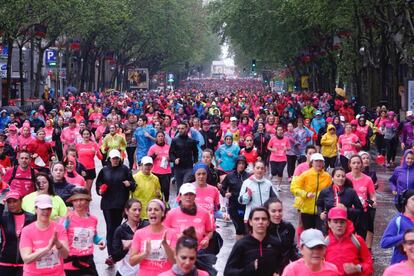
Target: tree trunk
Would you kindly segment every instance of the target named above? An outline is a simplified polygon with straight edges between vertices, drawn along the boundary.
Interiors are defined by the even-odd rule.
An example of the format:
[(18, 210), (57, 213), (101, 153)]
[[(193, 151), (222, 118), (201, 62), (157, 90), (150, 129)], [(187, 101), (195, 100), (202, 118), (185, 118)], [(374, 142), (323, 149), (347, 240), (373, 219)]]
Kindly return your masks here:
[(24, 45), (19, 45), (19, 69), (20, 87), (20, 96), (21, 106), (23, 106), (24, 102), (24, 73), (23, 69), (24, 65), (23, 46)]
[(42, 77), (43, 57), (45, 49), (41, 47), (41, 45), (39, 41), (38, 50), (38, 56), (39, 56), (37, 64), (35, 85), (34, 92), (34, 98), (39, 98), (40, 92), (40, 85), (42, 78)]
[(8, 48), (7, 67), (6, 86), (6, 91), (3, 90), (2, 93), (2, 105), (8, 105), (9, 98), (11, 89), (12, 77), (12, 60), (13, 48), (13, 44), (14, 40), (10, 37), (8, 37), (7, 40)]

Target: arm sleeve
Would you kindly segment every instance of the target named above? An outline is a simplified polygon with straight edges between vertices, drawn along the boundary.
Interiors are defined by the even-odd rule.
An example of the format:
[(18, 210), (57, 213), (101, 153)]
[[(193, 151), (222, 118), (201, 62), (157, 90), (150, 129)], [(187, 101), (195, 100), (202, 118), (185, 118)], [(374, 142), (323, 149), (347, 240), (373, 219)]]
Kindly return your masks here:
[(122, 238), (122, 233), (121, 226), (118, 226), (116, 230), (115, 231), (112, 244), (113, 249), (112, 256), (115, 262), (119, 261), (123, 258), (124, 258), (127, 252), (128, 251), (124, 251), (123, 247)]
[(99, 196), (99, 191), (100, 187), (103, 183), (103, 173), (104, 169), (105, 168), (101, 169), (96, 180), (96, 192)]
[(226, 175), (222, 182), (220, 192), (223, 197), (225, 196), (225, 194), (227, 191), (229, 185), (228, 178), (230, 176)]
[(255, 271), (254, 264), (253, 262), (248, 264), (244, 263), (243, 260), (244, 259), (242, 255), (245, 251), (238, 243), (236, 243), (233, 248), (230, 254), (225, 267), (224, 274), (224, 275), (229, 276), (244, 276), (255, 275)]
[(320, 214), (325, 211), (326, 208), (325, 203), (325, 198), (327, 195), (326, 191), (325, 189), (321, 191), (317, 199), (316, 206), (317, 204), (318, 214)]
[(397, 191), (397, 181), (398, 177), (397, 172), (395, 169), (392, 175), (389, 179), (389, 185), (391, 190), (393, 191)]
[(57, 196), (56, 197), (58, 198), (59, 204), (58, 215), (59, 217), (63, 217), (66, 216), (67, 212), (67, 207), (65, 203), (61, 197)]
[(177, 157), (176, 156), (176, 143), (174, 139), (173, 139), (171, 143), (170, 149), (169, 152), (169, 158), (171, 162), (175, 162), (175, 161)]
[(353, 208), (347, 208), (348, 215), (355, 218), (359, 217), (359, 216), (363, 210), (363, 207), (361, 202), (356, 192), (354, 190), (353, 192), (353, 197), (352, 202)]
[(301, 188), (304, 186), (305, 178), (304, 174), (302, 174), (298, 177), (293, 179), (292, 182), (291, 187), (291, 191), (293, 195), (299, 197), (306, 198), (307, 192)]
[(363, 238), (359, 236), (357, 236), (357, 238), (361, 246), (359, 254), (360, 266), (361, 264), (362, 270), (364, 275), (373, 275), (373, 260), (370, 252)]
[(240, 191), (238, 199), (239, 203), (245, 205), (249, 203), (251, 199), (247, 192), (247, 183), (248, 182), (244, 181), (240, 190)]
[(194, 164), (198, 162), (198, 153), (197, 142), (194, 141), (193, 144), (192, 149)]
[(404, 231), (400, 231), (398, 235), (397, 232), (396, 217), (394, 217), (389, 223), (382, 236), (380, 246), (381, 244), (381, 248), (390, 248), (395, 246), (400, 242), (402, 241), (403, 237), (403, 233), (400, 233)]
[(136, 187), (136, 183), (133, 178), (131, 170), (129, 170), (126, 166), (125, 168), (127, 175), (127, 176), (126, 180), (130, 182), (130, 186), (128, 188), (131, 192), (135, 191)]

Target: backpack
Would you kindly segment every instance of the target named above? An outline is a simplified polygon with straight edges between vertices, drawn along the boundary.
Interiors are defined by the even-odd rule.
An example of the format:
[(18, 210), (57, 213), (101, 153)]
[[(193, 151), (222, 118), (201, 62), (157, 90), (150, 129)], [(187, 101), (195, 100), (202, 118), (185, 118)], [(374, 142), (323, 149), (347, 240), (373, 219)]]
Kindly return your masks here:
[[(9, 181), (9, 184), (11, 184), (11, 183), (14, 179), (21, 180), (29, 180), (26, 178), (17, 178), (15, 177), (16, 175), (17, 170), (18, 166), (19, 165), (17, 165), (13, 167), (13, 171), (11, 177)], [(34, 186), (35, 184), (35, 171), (34, 169), (30, 167), (31, 175), (31, 180), (33, 183)]]

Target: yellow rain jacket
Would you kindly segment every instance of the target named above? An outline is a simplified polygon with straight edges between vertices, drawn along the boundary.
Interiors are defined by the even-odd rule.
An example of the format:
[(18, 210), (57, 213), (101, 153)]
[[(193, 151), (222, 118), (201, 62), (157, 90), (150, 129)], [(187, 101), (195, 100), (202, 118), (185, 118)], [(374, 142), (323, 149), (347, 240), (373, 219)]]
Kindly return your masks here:
[(140, 171), (133, 176), (135, 182), (136, 182), (137, 186), (134, 192), (131, 192), (131, 197), (139, 200), (142, 204), (141, 215), (141, 219), (148, 219), (147, 214), (147, 208), (149, 201), (155, 198), (160, 199), (162, 198), (161, 189), (158, 177), (151, 173), (148, 175), (146, 175)]
[[(330, 174), (322, 170), (321, 172), (317, 172), (314, 168), (310, 168), (299, 176), (294, 178), (291, 185), (291, 191), (293, 195), (302, 199), (302, 202), (295, 202), (301, 213), (310, 214), (312, 215), (317, 214), (317, 209), (316, 202), (320, 192), (327, 187), (331, 185), (332, 182)], [(310, 198), (306, 197), (309, 192), (315, 193), (317, 196)]]
[(329, 124), (327, 128), (327, 133), (322, 136), (320, 144), (321, 144), (321, 154), (325, 157), (336, 157), (337, 155), (337, 144), (338, 138), (336, 134), (336, 132), (332, 135), (329, 131), (330, 129), (334, 129), (336, 130), (335, 126)]

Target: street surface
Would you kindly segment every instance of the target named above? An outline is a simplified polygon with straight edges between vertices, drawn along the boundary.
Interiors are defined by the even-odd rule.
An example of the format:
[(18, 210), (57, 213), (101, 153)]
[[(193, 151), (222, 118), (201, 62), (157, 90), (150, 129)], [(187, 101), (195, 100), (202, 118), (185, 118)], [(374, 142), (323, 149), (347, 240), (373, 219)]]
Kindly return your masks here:
[[(373, 166), (377, 173), (379, 186), (377, 193), (378, 205), (375, 222), (374, 246), (373, 250), (375, 261), (374, 270), (375, 268), (375, 275), (382, 275), (383, 270), (388, 266), (392, 253), (392, 249), (385, 250), (380, 248), (379, 243), (383, 232), (387, 225), (389, 220), (396, 214), (396, 210), (393, 204), (392, 196), (388, 187), (388, 179), (393, 171), (383, 167)], [(235, 235), (234, 228), (232, 223), (226, 223), (218, 222), (219, 227), (218, 231), (223, 238), (224, 244), (218, 256), (218, 260), (215, 267), (219, 271), (219, 275), (223, 275), (224, 268), (228, 257), (235, 242)], [(285, 185), (282, 185), (282, 192), (280, 192), (280, 197), (284, 204), (284, 219), (292, 223), (297, 226), (296, 218), (297, 214), (296, 210), (292, 208), (293, 201), (293, 197), (289, 190), (287, 179), (285, 176)], [(106, 276), (112, 276), (116, 274), (116, 267), (110, 268), (104, 263), (107, 256), (107, 250), (101, 251), (95, 246), (95, 260), (99, 275)], [(98, 218), (98, 234), (105, 236), (106, 231), (104, 218), (100, 209), (100, 198), (96, 193), (93, 187), (93, 200), (91, 203), (91, 208), (92, 214)], [(101, 161), (95, 160), (97, 172), (101, 169)], [(171, 192), (175, 194), (176, 190), (173, 186)], [(399, 161), (395, 163), (399, 164)]]

